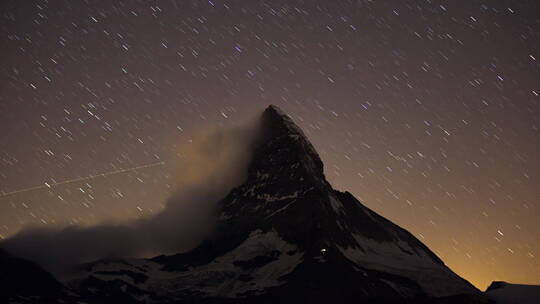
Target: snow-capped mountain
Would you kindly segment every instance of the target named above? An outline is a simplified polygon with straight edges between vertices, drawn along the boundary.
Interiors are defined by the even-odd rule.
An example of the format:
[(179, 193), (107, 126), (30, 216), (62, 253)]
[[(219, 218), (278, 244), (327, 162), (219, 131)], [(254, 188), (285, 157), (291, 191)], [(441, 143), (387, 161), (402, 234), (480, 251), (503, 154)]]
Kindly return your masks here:
[(364, 206), (349, 193), (337, 191), (326, 181), (323, 171), (323, 164), (311, 143), (290, 118), (275, 106), (270, 106), (263, 113), (260, 125), (260, 135), (255, 145), (246, 180), (219, 202), (219, 226), (212, 236), (190, 252), (147, 259), (128, 259), (106, 260), (84, 265), (81, 276), (68, 284), (83, 298), (100, 302), (169, 303), (319, 303), (331, 301), (343, 303), (450, 303), (477, 303), (480, 292), (469, 283), (454, 273), (431, 251), (410, 233)]

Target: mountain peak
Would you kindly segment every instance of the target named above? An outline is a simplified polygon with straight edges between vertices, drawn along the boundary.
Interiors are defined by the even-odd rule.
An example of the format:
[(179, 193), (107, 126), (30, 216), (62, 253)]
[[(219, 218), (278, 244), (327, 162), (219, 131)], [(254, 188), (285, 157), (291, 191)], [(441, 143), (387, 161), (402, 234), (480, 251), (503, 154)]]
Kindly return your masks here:
[(276, 114), (280, 116), (289, 116), (283, 112), (278, 106), (271, 104), (265, 109), (266, 110), (262, 113), (266, 113), (269, 115), (276, 115)]
[(269, 105), (264, 111), (261, 118), (263, 133), (268, 136), (284, 135), (283, 133), (290, 135), (302, 137), (307, 140), (306, 136), (304, 134), (300, 128), (294, 123), (290, 116), (285, 113), (278, 107), (274, 105)]
[[(290, 181), (291, 178), (308, 179), (314, 179), (326, 185), (327, 183), (324, 176), (323, 169), (323, 164), (317, 152), (304, 133), (293, 121), (290, 116), (286, 114), (278, 107), (274, 105), (270, 105), (264, 111), (261, 117), (261, 125), (260, 127), (261, 135), (255, 149), (252, 162), (249, 169), (249, 174), (273, 176), (281, 180)], [(293, 174), (292, 169), (298, 174)]]

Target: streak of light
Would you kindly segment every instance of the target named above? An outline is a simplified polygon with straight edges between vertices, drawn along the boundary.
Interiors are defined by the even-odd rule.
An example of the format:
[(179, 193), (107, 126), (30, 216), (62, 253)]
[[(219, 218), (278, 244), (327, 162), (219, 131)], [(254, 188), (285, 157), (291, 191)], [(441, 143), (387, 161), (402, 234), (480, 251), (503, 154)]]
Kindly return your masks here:
[(162, 161), (163, 162), (159, 162), (148, 164), (138, 166), (129, 168), (116, 170), (77, 178), (66, 180), (59, 182), (46, 182), (42, 185), (26, 188), (9, 192), (0, 191), (0, 198), (26, 192), (42, 189), (51, 188), (62, 185), (72, 183), (93, 179), (101, 177), (106, 177), (112, 175), (148, 168), (163, 165), (166, 163)]

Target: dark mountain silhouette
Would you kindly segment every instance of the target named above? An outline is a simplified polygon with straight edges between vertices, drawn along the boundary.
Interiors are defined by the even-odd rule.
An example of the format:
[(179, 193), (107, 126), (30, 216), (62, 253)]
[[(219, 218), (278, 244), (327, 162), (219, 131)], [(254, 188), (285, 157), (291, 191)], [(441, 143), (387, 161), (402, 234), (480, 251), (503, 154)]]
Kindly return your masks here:
[(540, 302), (540, 286), (536, 285), (514, 284), (509, 283), (501, 281), (495, 281), (490, 284), (486, 291), (487, 298), (494, 300), (498, 304), (531, 304)]
[(67, 298), (67, 290), (52, 276), (35, 263), (19, 258), (13, 256), (5, 251), (0, 249), (0, 303), (5, 303), (9, 301), (14, 302), (23, 302), (26, 300), (32, 299), (37, 296), (44, 302)]
[(286, 114), (273, 105), (263, 112), (260, 124), (260, 134), (255, 144), (246, 180), (219, 202), (218, 224), (214, 235), (189, 252), (149, 259), (109, 259), (81, 265), (77, 277), (68, 283), (72, 291), (87, 302), (106, 303), (324, 303), (331, 301), (342, 303), (487, 303), (480, 291), (454, 273), (430, 250), (410, 233), (361, 204), (351, 193), (334, 190), (326, 180), (323, 171), (323, 164), (314, 148), (303, 133)]

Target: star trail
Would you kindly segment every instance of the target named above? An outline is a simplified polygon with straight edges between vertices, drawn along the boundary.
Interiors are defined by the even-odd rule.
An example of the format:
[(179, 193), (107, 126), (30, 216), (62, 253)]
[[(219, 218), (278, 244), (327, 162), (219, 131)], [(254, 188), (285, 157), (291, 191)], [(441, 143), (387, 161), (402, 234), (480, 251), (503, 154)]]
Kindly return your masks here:
[(4, 192), (0, 193), (0, 198), (3, 197), (21, 193), (31, 191), (50, 188), (66, 184), (79, 182), (93, 179), (102, 177), (106, 177), (111, 175), (123, 173), (156, 166), (166, 164), (163, 162), (159, 162), (157, 163), (147, 164), (125, 169), (121, 169), (88, 176), (70, 179), (57, 182), (55, 181), (49, 182), (45, 182), (44, 185), (40, 185), (17, 190), (8, 192)]
[(350, 191), (367, 206), (405, 228), (432, 249), (454, 271), (482, 289), (495, 280), (540, 285), (540, 139), (540, 5), (538, 1), (391, 1), (296, 1), (217, 1), (8, 1), (0, 3), (0, 238), (6, 239), (26, 227), (77, 225), (90, 226), (109, 219), (121, 221), (149, 216), (162, 210), (181, 172), (176, 165), (183, 157), (183, 147), (190, 144), (200, 129), (232, 127), (256, 116), (269, 104), (279, 105), (306, 133), (324, 159), (326, 176), (337, 189)]

